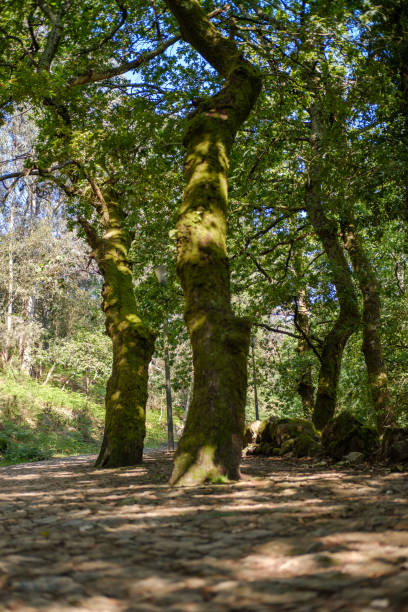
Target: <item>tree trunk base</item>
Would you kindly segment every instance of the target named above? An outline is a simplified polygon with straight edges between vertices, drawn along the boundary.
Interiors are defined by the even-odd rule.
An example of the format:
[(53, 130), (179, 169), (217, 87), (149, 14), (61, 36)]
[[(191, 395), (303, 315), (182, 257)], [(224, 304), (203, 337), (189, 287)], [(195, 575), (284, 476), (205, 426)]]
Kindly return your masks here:
[(249, 346), (250, 326), (248, 320), (232, 317), (228, 317), (220, 321), (204, 324), (193, 332), (192, 337), (194, 360), (194, 382), (193, 397), (186, 422), (186, 426), (175, 456), (173, 472), (170, 481), (170, 485), (187, 486), (197, 485), (206, 481), (217, 482), (239, 479), (245, 419), (245, 407), (247, 372), (247, 359)]
[(141, 444), (136, 440), (131, 444), (112, 445), (109, 443), (109, 436), (105, 433), (101, 448), (97, 459), (94, 465), (97, 468), (113, 468), (137, 465), (143, 462), (143, 444)]
[[(235, 459), (232, 466), (226, 467), (224, 462), (218, 462), (216, 458), (216, 450), (214, 445), (208, 444), (204, 444), (191, 451), (181, 450), (175, 456), (173, 471), (169, 483), (172, 486), (195, 486), (207, 482), (215, 483), (239, 480), (241, 475), (238, 462)], [(236, 451), (241, 458), (241, 445), (237, 439)]]

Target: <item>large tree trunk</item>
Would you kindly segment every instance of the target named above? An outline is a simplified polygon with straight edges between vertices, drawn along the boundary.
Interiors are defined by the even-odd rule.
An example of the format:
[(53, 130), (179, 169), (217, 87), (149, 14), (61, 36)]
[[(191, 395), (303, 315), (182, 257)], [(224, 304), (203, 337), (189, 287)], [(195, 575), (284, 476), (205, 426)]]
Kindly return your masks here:
[(385, 426), (396, 426), (390, 393), (388, 389), (388, 377), (383, 355), (379, 330), (381, 311), (381, 303), (377, 278), (356, 231), (354, 223), (350, 221), (343, 224), (343, 240), (350, 257), (363, 297), (363, 340), (362, 349), (367, 369), (369, 387), (375, 410), (378, 430), (383, 431)]
[(360, 316), (357, 298), (347, 260), (338, 236), (339, 229), (337, 222), (326, 215), (323, 206), (323, 200), (320, 187), (321, 182), (319, 161), (321, 154), (321, 144), (325, 128), (318, 102), (314, 102), (310, 107), (311, 127), (311, 142), (314, 159), (309, 170), (309, 176), (306, 188), (305, 207), (314, 229), (322, 244), (330, 265), (332, 275), (336, 290), (340, 311), (336, 322), (324, 340), (321, 356), (321, 365), (313, 415), (313, 422), (320, 431), (334, 415), (336, 404), (338, 383), (343, 353), (347, 342), (352, 333), (357, 330), (360, 324)]
[(184, 142), (186, 149), (185, 170), (186, 188), (177, 226), (178, 234), (178, 271), (185, 297), (185, 319), (192, 343), (194, 372), (193, 396), (184, 432), (177, 449), (170, 484), (188, 485), (222, 477), (239, 479), (244, 422), (244, 416), (247, 382), (247, 358), (249, 346), (250, 322), (235, 317), (231, 308), (229, 270), (226, 250), (227, 178), (230, 151), (237, 131), (246, 119), (260, 92), (261, 82), (258, 72), (242, 58), (233, 42), (222, 37), (206, 16), (197, 0), (167, 0), (168, 5), (178, 21), (183, 36), (226, 80), (223, 89), (211, 98), (200, 102), (195, 112), (189, 117)]
[(96, 462), (96, 467), (116, 467), (134, 465), (142, 461), (145, 432), (145, 412), (147, 397), (148, 369), (154, 346), (154, 337), (139, 318), (133, 290), (131, 265), (128, 255), (132, 237), (124, 227), (124, 218), (115, 202), (103, 200), (104, 209), (103, 213), (105, 231), (102, 237), (98, 236), (86, 221), (81, 220), (93, 249), (93, 253), (104, 279), (102, 294), (103, 302), (102, 306), (106, 317), (106, 330), (112, 341), (113, 349), (112, 373), (107, 384), (105, 427), (102, 446)]

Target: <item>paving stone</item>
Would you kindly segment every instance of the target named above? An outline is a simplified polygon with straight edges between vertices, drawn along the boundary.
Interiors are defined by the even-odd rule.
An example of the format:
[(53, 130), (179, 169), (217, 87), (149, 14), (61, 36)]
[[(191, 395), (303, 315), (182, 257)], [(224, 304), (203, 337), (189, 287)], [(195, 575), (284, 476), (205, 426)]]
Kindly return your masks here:
[(71, 593), (79, 590), (80, 586), (70, 578), (65, 576), (45, 576), (32, 580), (13, 581), (12, 586), (16, 591), (33, 593), (38, 592), (46, 592), (58, 594), (62, 594)]
[(159, 452), (147, 456), (143, 467), (98, 471), (93, 469), (91, 458), (81, 457), (0, 468), (0, 527), (0, 611), (34, 612), (152, 612), (167, 610), (174, 612), (261, 612), (275, 610), (304, 612), (405, 610), (408, 599), (408, 516), (406, 509), (408, 474), (392, 473), (379, 469), (368, 473), (358, 467), (334, 469), (313, 463), (250, 457), (242, 465), (246, 480), (230, 485), (192, 487), (187, 490), (169, 488), (166, 483), (170, 468), (170, 456)]

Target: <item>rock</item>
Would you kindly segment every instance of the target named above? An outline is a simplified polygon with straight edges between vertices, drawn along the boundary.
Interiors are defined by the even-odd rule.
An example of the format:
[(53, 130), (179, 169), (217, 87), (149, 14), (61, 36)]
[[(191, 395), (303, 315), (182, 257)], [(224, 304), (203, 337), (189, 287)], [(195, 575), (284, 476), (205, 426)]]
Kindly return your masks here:
[(363, 453), (356, 451), (348, 453), (346, 456), (343, 457), (343, 461), (350, 464), (358, 464), (364, 462), (365, 458)]
[(244, 434), (244, 448), (252, 444), (255, 444), (260, 429), (266, 421), (257, 420), (252, 422), (245, 425)]
[(403, 462), (408, 461), (408, 428), (390, 428), (385, 431), (382, 442), (381, 449), (381, 455), (383, 459), (395, 462)]
[(363, 454), (367, 458), (378, 450), (379, 446), (379, 436), (377, 431), (362, 423), (353, 415), (349, 411), (344, 411), (332, 420), (325, 428), (322, 433), (322, 443), (324, 450), (329, 456), (339, 460), (351, 452), (358, 452)]
[(270, 456), (278, 456), (289, 455), (299, 457), (310, 456), (314, 456), (321, 451), (319, 436), (312, 423), (304, 419), (271, 417), (270, 419), (261, 422), (256, 421), (247, 426), (245, 440), (251, 440), (245, 450), (246, 454), (252, 454)]
[(316, 434), (312, 436), (306, 433), (304, 433), (295, 438), (294, 449), (294, 453), (296, 457), (313, 457), (317, 455), (321, 452), (321, 445), (319, 440)]
[(295, 441), (292, 437), (288, 439), (284, 440), (280, 449), (280, 453), (278, 454), (283, 455), (289, 453), (292, 451), (295, 443)]

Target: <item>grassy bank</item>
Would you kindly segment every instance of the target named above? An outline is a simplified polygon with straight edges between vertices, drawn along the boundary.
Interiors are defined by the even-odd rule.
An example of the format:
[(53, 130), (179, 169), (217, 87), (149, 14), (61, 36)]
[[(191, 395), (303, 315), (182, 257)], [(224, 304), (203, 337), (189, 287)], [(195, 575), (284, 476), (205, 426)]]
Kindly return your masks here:
[[(0, 372), (0, 465), (34, 461), (80, 454), (94, 454), (98, 452), (103, 432), (104, 411), (103, 398), (98, 401), (79, 392), (65, 390), (50, 384), (45, 385), (29, 377), (10, 372)], [(164, 419), (160, 417), (160, 412), (155, 410), (147, 412), (147, 432), (145, 446), (156, 447), (166, 442), (166, 424)]]

